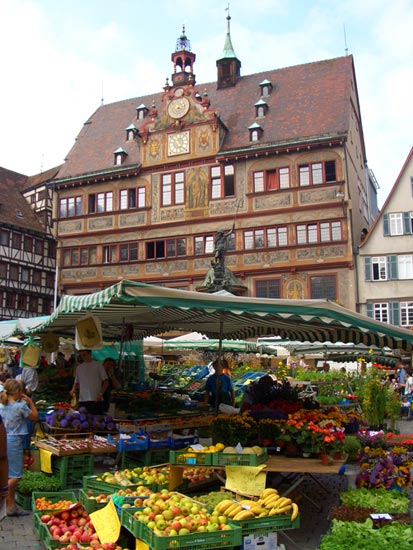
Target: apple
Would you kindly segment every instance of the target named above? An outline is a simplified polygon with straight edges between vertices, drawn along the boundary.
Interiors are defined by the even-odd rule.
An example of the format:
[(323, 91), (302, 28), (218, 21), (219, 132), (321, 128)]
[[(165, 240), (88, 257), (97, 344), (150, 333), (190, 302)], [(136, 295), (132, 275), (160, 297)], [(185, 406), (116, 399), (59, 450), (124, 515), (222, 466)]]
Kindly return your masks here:
[(173, 509), (165, 509), (162, 513), (163, 516), (165, 520), (169, 521), (173, 519), (174, 518), (174, 514), (172, 510)]
[(186, 535), (190, 534), (190, 532), (187, 528), (183, 527), (179, 530), (178, 534), (181, 535), (179, 536)]
[(156, 522), (156, 528), (162, 531), (165, 529), (166, 525), (165, 519), (161, 516), (161, 519), (158, 519)]
[(218, 523), (221, 524), (227, 524), (228, 519), (227, 516), (221, 515), (219, 516), (218, 517)]

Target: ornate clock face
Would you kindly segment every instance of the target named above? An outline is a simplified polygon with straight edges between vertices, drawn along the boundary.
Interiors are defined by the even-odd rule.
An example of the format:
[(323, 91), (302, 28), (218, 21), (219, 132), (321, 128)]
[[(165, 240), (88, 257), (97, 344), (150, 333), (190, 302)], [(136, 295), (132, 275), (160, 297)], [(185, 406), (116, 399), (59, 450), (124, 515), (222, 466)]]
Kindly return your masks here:
[(189, 131), (187, 131), (168, 135), (168, 155), (176, 155), (180, 154), (189, 153)]
[(184, 97), (180, 97), (173, 99), (170, 103), (168, 107), (168, 112), (170, 116), (175, 119), (179, 119), (186, 115), (189, 109), (190, 105), (189, 100)]

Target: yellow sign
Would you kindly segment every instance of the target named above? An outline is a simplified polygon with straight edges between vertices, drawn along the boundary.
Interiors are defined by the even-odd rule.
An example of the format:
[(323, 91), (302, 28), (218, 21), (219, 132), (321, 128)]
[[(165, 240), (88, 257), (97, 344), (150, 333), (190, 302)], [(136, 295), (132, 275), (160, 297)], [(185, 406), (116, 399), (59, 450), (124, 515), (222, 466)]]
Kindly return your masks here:
[(266, 472), (262, 471), (265, 465), (262, 465), (257, 467), (247, 466), (226, 466), (226, 489), (243, 494), (259, 496), (265, 488), (266, 484)]
[(101, 543), (110, 543), (115, 542), (119, 539), (121, 524), (112, 498), (107, 505), (101, 509), (89, 514)]
[(41, 471), (47, 473), (53, 473), (52, 468), (51, 460), (52, 454), (51, 452), (44, 449), (40, 449), (40, 463)]

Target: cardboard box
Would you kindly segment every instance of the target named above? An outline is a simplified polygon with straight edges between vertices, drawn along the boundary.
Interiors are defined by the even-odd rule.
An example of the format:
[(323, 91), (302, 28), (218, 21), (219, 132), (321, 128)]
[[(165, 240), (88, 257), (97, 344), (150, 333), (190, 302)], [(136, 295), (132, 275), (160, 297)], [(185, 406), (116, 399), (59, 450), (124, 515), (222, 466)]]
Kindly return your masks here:
[(264, 534), (259, 534), (245, 535), (243, 538), (243, 550), (277, 550), (278, 534), (275, 532)]

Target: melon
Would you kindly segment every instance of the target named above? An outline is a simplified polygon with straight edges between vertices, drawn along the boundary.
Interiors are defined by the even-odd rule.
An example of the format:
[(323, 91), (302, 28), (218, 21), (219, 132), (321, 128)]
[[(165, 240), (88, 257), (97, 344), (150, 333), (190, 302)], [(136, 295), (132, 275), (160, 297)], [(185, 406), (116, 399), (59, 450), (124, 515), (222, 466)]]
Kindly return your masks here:
[(235, 448), (233, 447), (228, 447), (230, 446), (226, 447), (225, 447), (222, 452), (225, 453), (229, 453), (236, 454), (237, 452)]
[(253, 446), (252, 445), (252, 449), (254, 453), (255, 454), (259, 456), (263, 453), (262, 448), (257, 445)]
[(250, 447), (245, 447), (241, 452), (241, 454), (255, 454), (254, 450)]

